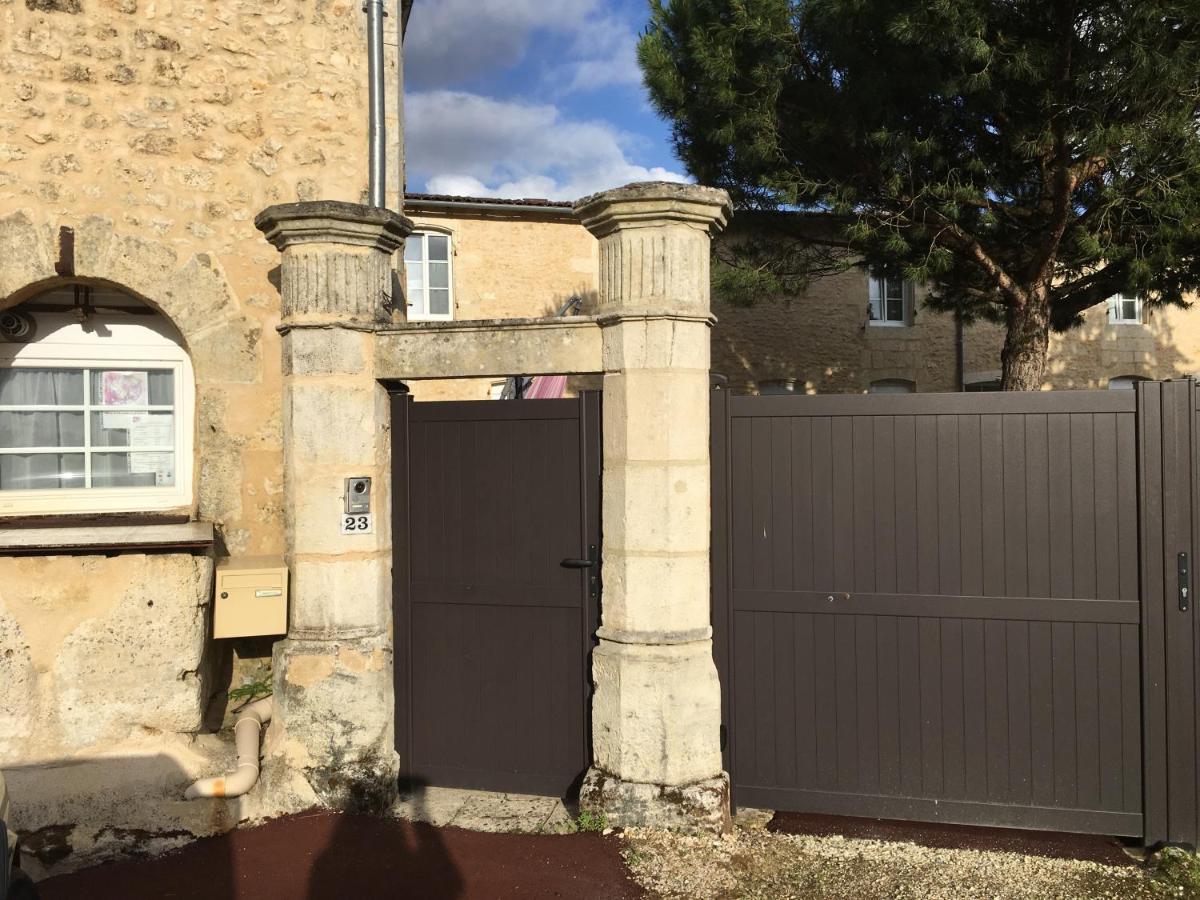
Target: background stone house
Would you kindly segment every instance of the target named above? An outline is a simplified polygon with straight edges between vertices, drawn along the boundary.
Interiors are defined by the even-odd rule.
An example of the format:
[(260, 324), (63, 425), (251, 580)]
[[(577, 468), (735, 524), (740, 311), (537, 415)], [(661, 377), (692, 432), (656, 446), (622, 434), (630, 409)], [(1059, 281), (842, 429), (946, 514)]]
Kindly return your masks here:
[[(733, 390), (746, 393), (806, 392), (811, 393), (890, 391), (944, 392), (958, 390), (956, 326), (952, 315), (925, 308), (921, 286), (892, 284), (901, 306), (881, 315), (878, 299), (874, 303), (878, 320), (872, 320), (871, 306), (887, 287), (859, 268), (814, 279), (804, 295), (766, 297), (752, 306), (733, 306), (714, 295), (713, 371), (727, 377)], [(554, 314), (570, 296), (581, 296), (585, 313), (594, 303), (598, 266), (595, 241), (575, 218), (569, 205), (549, 201), (435, 196), (409, 193), (405, 210), (420, 231), (448, 237), (453, 318), (501, 318)], [(1083, 327), (1052, 336), (1046, 389), (1128, 387), (1133, 379), (1179, 378), (1200, 372), (1200, 313), (1190, 309), (1149, 309), (1131, 300), (1088, 309)], [(979, 321), (963, 328), (963, 380), (968, 391), (998, 388), (1003, 331), (1000, 325)], [(419, 398), (484, 398), (498, 390), (496, 381), (473, 383), (420, 382), (413, 387)], [(745, 223), (736, 219), (722, 238), (736, 240)], [(418, 280), (412, 287), (419, 304), (424, 289)], [(584, 379), (574, 379), (571, 389), (591, 384)]]

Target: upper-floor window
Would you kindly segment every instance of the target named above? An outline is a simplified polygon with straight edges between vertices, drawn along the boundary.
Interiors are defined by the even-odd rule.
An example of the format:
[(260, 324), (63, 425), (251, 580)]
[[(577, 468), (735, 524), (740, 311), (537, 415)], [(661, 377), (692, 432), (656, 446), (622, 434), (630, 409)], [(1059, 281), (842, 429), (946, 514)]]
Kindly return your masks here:
[(17, 309), (30, 328), (28, 334), (0, 343), (0, 513), (45, 514), (154, 511), (185, 506), (191, 503), (193, 384), (190, 363), (177, 333), (163, 317), (134, 299), (111, 291), (91, 295), (85, 318), (77, 316), (71, 287), (46, 294)]
[(915, 385), (912, 381), (901, 379), (882, 379), (870, 383), (869, 388), (869, 393), (878, 394), (910, 394), (915, 392)]
[(1142, 303), (1140, 297), (1123, 294), (1118, 294), (1108, 298), (1108, 320), (1110, 324), (1142, 324)]
[(913, 291), (911, 283), (900, 277), (871, 274), (869, 278), (869, 321), (871, 325), (904, 326), (910, 323)]
[(414, 320), (448, 320), (453, 318), (452, 261), (451, 236), (433, 232), (414, 232), (405, 239), (405, 264), (407, 279), (408, 318)]

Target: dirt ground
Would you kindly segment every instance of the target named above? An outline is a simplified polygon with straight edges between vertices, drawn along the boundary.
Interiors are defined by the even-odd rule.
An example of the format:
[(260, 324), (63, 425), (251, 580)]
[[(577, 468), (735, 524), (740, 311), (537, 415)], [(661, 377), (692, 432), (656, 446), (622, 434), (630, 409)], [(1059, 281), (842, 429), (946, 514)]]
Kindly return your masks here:
[(424, 900), (499, 900), (503, 898), (570, 898), (576, 900), (631, 900), (645, 895), (630, 879), (619, 853), (620, 839), (596, 834), (544, 835), (483, 833), (390, 819), (321, 813), (288, 817), (199, 842), (155, 859), (126, 861), (49, 879), (37, 885), (43, 900), (221, 900), (325, 900), (329, 898), (420, 898)]

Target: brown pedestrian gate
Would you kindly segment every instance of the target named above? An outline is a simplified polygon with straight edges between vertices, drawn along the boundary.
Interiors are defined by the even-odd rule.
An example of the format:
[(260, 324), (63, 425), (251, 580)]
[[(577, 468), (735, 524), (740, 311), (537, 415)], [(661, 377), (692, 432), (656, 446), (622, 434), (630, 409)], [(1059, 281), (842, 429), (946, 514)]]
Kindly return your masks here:
[(393, 403), (396, 743), (405, 777), (417, 783), (562, 796), (586, 770), (590, 757), (588, 661), (598, 620), (600, 436), (599, 394), (587, 393), (579, 399), (416, 403), (402, 394)]
[(811, 812), (1118, 834), (1196, 843), (1196, 621), (1187, 594), (1194, 548), (1196, 391), (1191, 382), (1146, 383), (1134, 391), (922, 395), (737, 397), (718, 391), (713, 398), (713, 650), (722, 676), (727, 761), (737, 804)]

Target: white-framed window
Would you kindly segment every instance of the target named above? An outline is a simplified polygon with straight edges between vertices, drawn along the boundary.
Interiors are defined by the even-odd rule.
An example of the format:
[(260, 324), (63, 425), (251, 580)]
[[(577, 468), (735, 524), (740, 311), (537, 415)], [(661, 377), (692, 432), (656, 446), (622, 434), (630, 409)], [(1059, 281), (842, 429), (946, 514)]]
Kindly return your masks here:
[(912, 381), (901, 379), (882, 379), (870, 383), (868, 392), (874, 394), (910, 394), (915, 392), (915, 385)]
[(60, 302), (71, 293), (70, 288), (40, 297), (30, 303), (34, 332), (29, 341), (0, 343), (0, 514), (55, 514), (162, 511), (191, 504), (194, 387), (192, 369), (177, 333), (163, 317), (131, 298), (110, 292), (92, 300), (97, 308), (82, 321)]
[(910, 324), (913, 293), (912, 283), (900, 277), (878, 275), (873, 273), (869, 277), (869, 295), (868, 316), (870, 325), (902, 327)]
[(1122, 294), (1118, 294), (1108, 298), (1108, 323), (1113, 324), (1132, 324), (1136, 325), (1142, 323), (1142, 302), (1140, 297)]
[(449, 320), (453, 318), (452, 255), (451, 236), (445, 233), (415, 231), (405, 239), (405, 262), (407, 289), (408, 318), (412, 320)]

